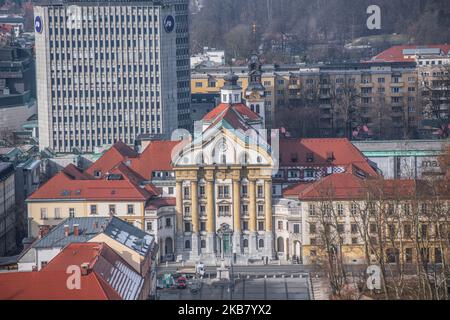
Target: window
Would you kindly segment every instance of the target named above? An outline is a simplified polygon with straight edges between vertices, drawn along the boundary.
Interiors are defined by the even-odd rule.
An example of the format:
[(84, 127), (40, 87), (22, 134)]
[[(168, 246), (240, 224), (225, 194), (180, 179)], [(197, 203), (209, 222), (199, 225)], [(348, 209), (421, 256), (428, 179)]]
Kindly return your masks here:
[(206, 241), (205, 240), (201, 240), (200, 245), (202, 249), (205, 249), (206, 247)]
[(258, 223), (258, 231), (264, 231), (264, 222), (260, 221)]
[(73, 208), (69, 208), (69, 216), (70, 218), (74, 218), (75, 216), (75, 209)]
[(41, 208), (40, 210), (41, 218), (42, 220), (46, 220), (48, 219), (47, 208)]
[(134, 213), (134, 205), (130, 204), (128, 205), (127, 206), (127, 214), (129, 215), (133, 215)]
[(219, 198), (222, 199), (226, 199), (230, 197), (229, 188), (229, 186), (220, 186), (218, 187), (219, 193)]
[(337, 232), (340, 233), (344, 233), (344, 224), (338, 224), (337, 227)]
[(356, 237), (352, 237), (351, 242), (353, 244), (358, 244), (358, 238)]
[(358, 228), (357, 224), (351, 224), (351, 233), (354, 234), (358, 232)]
[(435, 263), (442, 263), (442, 257), (441, 250), (439, 248), (435, 248), (434, 257), (435, 255)]
[(201, 82), (196, 82), (195, 85), (198, 89), (199, 88), (203, 87), (203, 83)]
[(248, 214), (248, 205), (242, 205), (242, 214), (243, 216), (247, 216)]
[(283, 221), (278, 221), (278, 230), (283, 230)]
[(404, 238), (411, 238), (412, 233), (411, 232), (411, 225), (409, 224), (405, 224), (403, 227), (403, 232)]
[(147, 222), (146, 225), (146, 230), (148, 231), (152, 231), (153, 230), (153, 226), (152, 222)]
[(412, 263), (413, 257), (413, 249), (411, 248), (406, 248), (405, 251), (405, 262), (408, 263)]
[(206, 222), (202, 222), (204, 221), (200, 222), (200, 231), (202, 232), (206, 231)]
[(173, 195), (174, 193), (174, 187), (168, 187), (168, 193), (169, 195)]
[(185, 243), (185, 249), (191, 249), (191, 244), (189, 240), (186, 240)]
[(109, 205), (109, 211), (110, 215), (115, 215), (116, 213), (116, 206), (114, 205)]
[(428, 225), (424, 224), (422, 224), (420, 229), (421, 231), (421, 235), (422, 239), (426, 239), (428, 235)]
[(57, 220), (61, 219), (61, 208), (55, 208), (54, 211), (55, 219)]
[(205, 216), (206, 214), (206, 207), (204, 205), (200, 205), (200, 216)]
[(244, 248), (248, 248), (248, 239), (244, 239), (243, 242), (243, 246)]
[(396, 230), (395, 225), (391, 224), (389, 226), (388, 224), (389, 237), (392, 239), (394, 239), (396, 235)]
[(311, 216), (315, 216), (316, 212), (315, 214), (315, 205), (313, 204), (309, 204), (309, 215)]
[(337, 211), (338, 215), (341, 215), (341, 217), (344, 213), (344, 208), (343, 204), (337, 204)]
[(90, 214), (93, 215), (97, 215), (97, 205), (90, 205)]
[(377, 231), (377, 225), (373, 223), (371, 225), (370, 223), (369, 229), (370, 233), (376, 233)]
[(242, 185), (242, 196), (245, 197), (248, 195), (248, 186), (246, 185)]
[(219, 205), (219, 216), (230, 216), (230, 206), (226, 205)]
[(355, 203), (351, 203), (350, 207), (350, 211), (351, 215), (356, 215), (357, 213), (357, 205)]
[(183, 190), (184, 199), (189, 199), (190, 197), (190, 188), (188, 187), (184, 187)]
[(292, 231), (296, 234), (299, 234), (300, 232), (300, 225), (298, 224), (294, 224), (293, 226), (293, 230), (295, 231)]
[(257, 215), (260, 216), (264, 216), (264, 205), (260, 204), (258, 204), (257, 209)]
[(244, 231), (248, 231), (248, 221), (243, 221), (242, 228)]
[(185, 222), (184, 226), (185, 232), (191, 232), (191, 223), (189, 222)]
[(264, 240), (263, 239), (259, 239), (258, 243), (258, 247), (260, 248), (264, 248)]
[(184, 213), (185, 217), (190, 217), (191, 215), (190, 207), (189, 206), (185, 206), (184, 209)]
[(200, 197), (204, 197), (205, 195), (205, 187), (206, 186), (202, 185), (199, 187), (199, 193)]
[(165, 226), (167, 227), (171, 227), (172, 226), (171, 222), (171, 218), (166, 218), (165, 221)]
[(316, 234), (316, 224), (312, 223), (310, 225), (309, 233), (312, 234)]
[(262, 185), (258, 185), (257, 188), (257, 194), (258, 198), (262, 198), (264, 196), (263, 193), (263, 187)]

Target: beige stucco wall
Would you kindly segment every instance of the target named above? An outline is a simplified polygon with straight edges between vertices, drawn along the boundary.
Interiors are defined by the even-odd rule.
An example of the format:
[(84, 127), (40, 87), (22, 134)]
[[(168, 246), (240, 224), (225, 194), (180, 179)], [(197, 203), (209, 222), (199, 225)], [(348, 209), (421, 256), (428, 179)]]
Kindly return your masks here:
[[(97, 205), (97, 214), (94, 216), (109, 216), (109, 205), (116, 205), (116, 216), (122, 219), (130, 222), (141, 229), (143, 228), (144, 210), (144, 202), (108, 202), (74, 201), (58, 201), (38, 202), (32, 201), (28, 203), (28, 217), (32, 219), (30, 223), (31, 236), (35, 237), (39, 234), (39, 225), (47, 225), (54, 226), (60, 223), (65, 219), (69, 217), (69, 209), (72, 208), (75, 210), (75, 217), (85, 217), (92, 216), (90, 213), (90, 205)], [(127, 215), (127, 205), (130, 204), (134, 205), (134, 215)], [(46, 209), (48, 219), (45, 220), (41, 219), (41, 209)], [(61, 219), (55, 219), (55, 209), (60, 208), (60, 215)]]

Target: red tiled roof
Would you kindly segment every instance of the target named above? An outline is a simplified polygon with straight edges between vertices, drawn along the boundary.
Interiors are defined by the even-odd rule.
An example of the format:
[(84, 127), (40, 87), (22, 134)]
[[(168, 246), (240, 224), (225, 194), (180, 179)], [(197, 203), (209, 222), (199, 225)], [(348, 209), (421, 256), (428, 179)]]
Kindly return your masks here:
[(64, 271), (46, 272), (41, 271), (37, 272), (24, 272), (0, 273), (0, 300), (121, 300), (121, 298), (110, 285), (95, 273), (91, 273), (81, 277), (81, 289), (69, 290), (66, 283), (69, 275)]
[(416, 191), (416, 184), (414, 180), (386, 180), (371, 178), (365, 179), (357, 176), (351, 173), (340, 173), (330, 175), (322, 179), (309, 184), (299, 184), (283, 190), (283, 195), (289, 197), (298, 196), (298, 199), (303, 201), (350, 200), (364, 199), (369, 191), (372, 196), (379, 197), (383, 197), (384, 199), (393, 198), (410, 198), (414, 196)]
[(93, 164), (85, 171), (91, 175), (94, 175), (94, 172), (98, 170), (104, 174), (108, 171), (115, 167), (118, 163), (123, 161), (129, 158), (134, 158), (138, 156), (137, 152), (127, 145), (120, 141), (118, 141), (109, 149)]
[(157, 141), (151, 141), (149, 144), (139, 157), (131, 161), (131, 168), (137, 173), (143, 177), (147, 180), (152, 180), (152, 172), (157, 171), (172, 171), (172, 151), (175, 146), (181, 142), (179, 141), (169, 141), (171, 140), (163, 141), (159, 140)]
[[(0, 299), (33, 300), (104, 300), (137, 299), (141, 296), (142, 284), (142, 279), (136, 271), (116, 252), (104, 243), (72, 243), (68, 245), (46, 266), (38, 272), (6, 273), (0, 275)], [(81, 275), (81, 288), (71, 290), (66, 286), (72, 271), (68, 270), (68, 266), (81, 266), (88, 263), (87, 275)]]
[[(280, 138), (279, 152), (280, 154), (280, 163), (282, 167), (297, 166), (319, 167), (322, 166), (347, 166), (351, 164), (355, 164), (369, 175), (374, 176), (378, 175), (376, 171), (370, 166), (367, 159), (348, 139), (342, 138), (325, 138), (303, 139), (298, 139)], [(313, 161), (308, 163), (307, 154), (313, 154)], [(334, 159), (331, 163), (326, 160), (331, 153)]]
[(448, 54), (450, 50), (450, 45), (442, 44), (438, 45), (426, 45), (422, 46), (414, 45), (408, 45), (394, 46), (388, 49), (373, 57), (369, 62), (374, 62), (372, 61), (381, 62), (403, 62), (414, 61), (414, 59), (409, 59), (404, 57), (403, 50), (408, 49), (431, 48), (439, 48), (443, 51), (445, 55), (449, 55)]
[(175, 197), (172, 197), (168, 198), (159, 198), (151, 199), (148, 203), (147, 201), (146, 209), (151, 210), (155, 210), (163, 207), (170, 206), (175, 206), (176, 204), (176, 199)]
[(218, 123), (223, 120), (226, 120), (233, 128), (238, 129), (247, 130), (248, 128), (247, 121), (256, 121), (261, 120), (260, 116), (251, 110), (245, 105), (241, 103), (237, 104), (228, 104), (222, 103), (205, 115), (202, 120), (207, 122), (211, 122), (211, 127), (215, 126)]
[(27, 200), (37, 200), (68, 199), (72, 200), (77, 199), (87, 199), (95, 201), (108, 200), (114, 199), (120, 201), (144, 201), (158, 194), (151, 188), (141, 188), (135, 181), (124, 174), (122, 180), (93, 179), (89, 180), (84, 179), (82, 180), (73, 179), (63, 172), (60, 172), (37, 190)]

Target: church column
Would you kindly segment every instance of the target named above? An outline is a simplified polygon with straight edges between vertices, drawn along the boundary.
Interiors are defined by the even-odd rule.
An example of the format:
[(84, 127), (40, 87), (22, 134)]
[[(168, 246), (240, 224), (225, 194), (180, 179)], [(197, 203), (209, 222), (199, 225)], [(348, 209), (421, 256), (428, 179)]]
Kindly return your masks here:
[(183, 253), (184, 246), (183, 227), (183, 193), (182, 189), (183, 189), (182, 181), (177, 181), (176, 184), (176, 236), (175, 234), (176, 239), (174, 239), (175, 249), (174, 253), (175, 252), (179, 255)]
[(249, 255), (252, 256), (257, 253), (257, 247), (256, 243), (257, 239), (257, 224), (256, 201), (256, 180), (250, 180), (248, 185), (249, 199)]
[(207, 230), (206, 249), (207, 253), (211, 255), (215, 253), (214, 247), (215, 235), (215, 212), (214, 207), (215, 209), (214, 188), (214, 184), (213, 180), (207, 180), (206, 187), (207, 204), (206, 208), (207, 220)]
[(269, 257), (269, 258), (273, 258), (274, 254), (273, 253), (273, 224), (272, 201), (272, 184), (270, 180), (266, 180), (264, 183), (265, 210), (265, 255)]
[(191, 181), (191, 185), (192, 215), (192, 258), (197, 258), (199, 254), (199, 224), (198, 201), (198, 182), (196, 181)]
[(233, 253), (241, 254), (241, 214), (240, 187), (240, 180), (236, 178), (233, 182)]

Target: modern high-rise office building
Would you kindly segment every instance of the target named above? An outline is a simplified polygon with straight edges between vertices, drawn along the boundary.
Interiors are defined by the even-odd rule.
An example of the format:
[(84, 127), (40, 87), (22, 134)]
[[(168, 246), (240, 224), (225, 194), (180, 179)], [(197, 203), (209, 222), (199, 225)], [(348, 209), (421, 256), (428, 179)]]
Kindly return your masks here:
[(161, 1), (131, 1), (119, 0), (104, 2), (89, 0), (77, 1), (55, 0), (40, 0), (35, 7), (36, 55), (40, 143), (41, 149), (50, 147), (57, 152), (72, 152), (74, 148), (84, 152), (93, 151), (95, 147), (113, 143), (119, 139), (131, 145), (138, 135), (143, 133), (168, 135), (179, 126), (178, 117), (184, 97), (189, 101), (189, 80), (183, 88), (182, 74), (189, 79), (189, 59), (187, 51), (187, 68), (181, 66), (185, 52), (180, 52), (185, 46), (188, 52), (187, 23), (178, 22), (182, 16), (181, 0)]
[(190, 104), (191, 98), (190, 67), (189, 32), (189, 0), (164, 0), (166, 4), (172, 4), (175, 9), (175, 28), (176, 36), (177, 58), (177, 66), (178, 96), (177, 94), (178, 102), (178, 124), (180, 128), (184, 128), (192, 131), (192, 120), (190, 116), (191, 112)]

